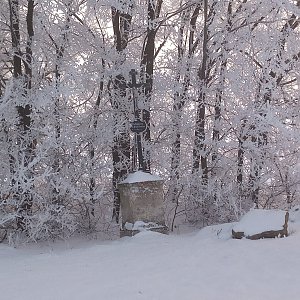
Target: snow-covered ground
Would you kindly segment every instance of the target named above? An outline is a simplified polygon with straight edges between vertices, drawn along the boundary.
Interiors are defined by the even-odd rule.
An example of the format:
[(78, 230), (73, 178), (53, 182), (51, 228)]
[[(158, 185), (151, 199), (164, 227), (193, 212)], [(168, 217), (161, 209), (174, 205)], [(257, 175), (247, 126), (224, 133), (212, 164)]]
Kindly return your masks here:
[(257, 299), (266, 300), (300, 299), (300, 234), (294, 222), (294, 233), (287, 238), (258, 240), (234, 240), (229, 237), (233, 223), (209, 227), (197, 232), (179, 235), (166, 235), (150, 232), (142, 232), (131, 238), (127, 237), (114, 241), (101, 242), (97, 241), (68, 242), (45, 245), (40, 244), (23, 247), (16, 249), (0, 243), (0, 299), (7, 300), (57, 300), (62, 299), (79, 300), (143, 300), (201, 300), (253, 300)]

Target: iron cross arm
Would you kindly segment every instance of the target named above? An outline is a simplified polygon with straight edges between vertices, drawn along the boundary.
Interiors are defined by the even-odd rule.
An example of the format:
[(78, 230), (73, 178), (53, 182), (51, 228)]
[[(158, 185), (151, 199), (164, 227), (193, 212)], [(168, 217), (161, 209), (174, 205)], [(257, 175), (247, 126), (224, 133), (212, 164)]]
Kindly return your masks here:
[(149, 88), (151, 87), (151, 84), (149, 83), (134, 83), (136, 84), (128, 83), (124, 83), (119, 85), (120, 87), (120, 88), (124, 89), (129, 88), (138, 88), (142, 87)]
[(131, 84), (133, 83), (129, 83), (128, 82), (127, 87), (132, 88), (133, 88), (148, 87), (148, 83), (139, 83)]
[(133, 88), (137, 88), (141, 87), (150, 88), (150, 83), (137, 83), (136, 79), (137, 71), (134, 69), (130, 69), (132, 70), (128, 73), (131, 75), (131, 83), (127, 83), (128, 87)]
[(132, 88), (138, 88), (142, 87), (147, 88), (151, 88), (151, 84), (146, 82), (143, 82), (137, 83), (136, 77), (137, 73), (138, 72), (134, 69), (130, 69), (132, 70), (128, 73), (131, 75), (131, 81), (132, 82), (128, 83), (123, 82), (119, 84), (119, 86), (121, 89)]

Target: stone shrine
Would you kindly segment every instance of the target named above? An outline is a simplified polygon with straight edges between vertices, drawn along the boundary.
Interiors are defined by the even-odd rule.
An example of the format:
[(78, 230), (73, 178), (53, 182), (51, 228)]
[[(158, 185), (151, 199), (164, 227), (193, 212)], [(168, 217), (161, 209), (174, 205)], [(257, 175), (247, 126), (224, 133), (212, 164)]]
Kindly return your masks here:
[(126, 236), (132, 236), (138, 232), (148, 230), (163, 233), (168, 233), (168, 229), (165, 224), (163, 194), (163, 181), (160, 177), (141, 171), (137, 171), (132, 173), (123, 181), (118, 184), (118, 188), (120, 193), (121, 215), (122, 221), (122, 226), (120, 234), (121, 237)]

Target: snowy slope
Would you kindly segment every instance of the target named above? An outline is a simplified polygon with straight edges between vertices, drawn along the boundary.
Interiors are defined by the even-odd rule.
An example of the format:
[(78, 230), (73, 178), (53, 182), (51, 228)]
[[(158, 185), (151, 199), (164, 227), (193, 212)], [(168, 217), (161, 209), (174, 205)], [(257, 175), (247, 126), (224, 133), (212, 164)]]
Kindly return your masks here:
[(16, 249), (0, 244), (0, 299), (7, 300), (51, 300), (83, 300), (136, 300), (229, 300), (258, 299), (265, 300), (300, 299), (300, 260), (299, 256), (300, 236), (297, 232), (286, 238), (254, 241), (248, 240), (234, 240), (229, 237), (233, 223), (205, 228), (201, 231), (183, 235), (164, 235), (144, 231), (132, 238), (127, 237), (116, 241), (103, 242), (91, 241), (86, 244), (54, 244), (47, 247), (39, 245)]

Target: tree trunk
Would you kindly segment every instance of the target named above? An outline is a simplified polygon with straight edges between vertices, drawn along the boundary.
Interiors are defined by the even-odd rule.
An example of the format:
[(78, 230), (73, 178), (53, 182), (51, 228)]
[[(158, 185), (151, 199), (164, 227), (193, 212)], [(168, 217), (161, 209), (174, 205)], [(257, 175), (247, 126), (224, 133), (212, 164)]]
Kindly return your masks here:
[(70, 26), (71, 8), (71, 2), (69, 1), (67, 5), (67, 11), (66, 16), (65, 25), (62, 30), (61, 36), (62, 40), (60, 45), (51, 38), (51, 39), (56, 49), (55, 75), (55, 87), (54, 108), (53, 113), (54, 117), (55, 141), (54, 154), (52, 166), (52, 170), (54, 175), (53, 178), (52, 203), (57, 204), (61, 204), (62, 200), (62, 195), (60, 195), (60, 183), (57, 179), (59, 174), (61, 170), (61, 155), (60, 151), (61, 143), (61, 95), (60, 97), (61, 89), (60, 90), (61, 82), (61, 68), (64, 56), (65, 50), (67, 46), (68, 42), (68, 35)]
[[(24, 230), (26, 226), (26, 216), (31, 209), (33, 196), (32, 195), (32, 172), (29, 168), (29, 164), (32, 160), (34, 147), (35, 143), (32, 136), (31, 129), (31, 115), (32, 111), (31, 106), (26, 100), (25, 104), (17, 105), (17, 111), (19, 120), (18, 125), (19, 134), (17, 140), (17, 144), (18, 150), (16, 156), (10, 153), (10, 164), (13, 171), (13, 178), (12, 183), (14, 187), (15, 196), (19, 202), (18, 207), (17, 227), (22, 230)], [(9, 0), (11, 34), (13, 53), (13, 76), (15, 80), (15, 83), (20, 91), (19, 97), (26, 98), (30, 97), (29, 92), (31, 90), (32, 70), (32, 43), (34, 34), (33, 27), (33, 18), (34, 4), (32, 0), (28, 0), (27, 17), (26, 15), (27, 35), (27, 41), (25, 58), (23, 61), (25, 68), (25, 75), (22, 71), (22, 59), (20, 46), (21, 42), (20, 34), (19, 5), (19, 0)]]
[(112, 153), (113, 159), (113, 178), (114, 200), (113, 218), (115, 219), (117, 223), (119, 222), (120, 204), (120, 195), (119, 190), (117, 185), (128, 173), (130, 169), (130, 136), (127, 124), (129, 123), (127, 107), (124, 104), (126, 97), (126, 91), (124, 85), (125, 81), (123, 76), (120, 75), (115, 78), (113, 85), (113, 94), (111, 97), (111, 101), (114, 113), (113, 117), (114, 123), (114, 136)]
[(243, 197), (243, 179), (244, 161), (244, 157), (245, 151), (244, 144), (247, 139), (247, 134), (245, 133), (245, 129), (247, 121), (244, 119), (242, 122), (241, 128), (238, 139), (238, 144), (237, 163), (237, 173), (236, 177), (238, 190), (239, 194), (239, 198)]
[[(191, 16), (188, 10), (184, 10), (182, 14), (182, 23), (179, 30), (179, 36), (177, 49), (178, 49), (177, 59), (178, 69), (176, 79), (176, 87), (180, 86), (182, 90), (175, 93), (174, 95), (173, 114), (173, 118), (172, 122), (173, 126), (173, 141), (171, 149), (171, 167), (170, 186), (168, 194), (170, 199), (173, 203), (177, 203), (178, 201), (179, 194), (182, 189), (179, 185), (180, 174), (181, 148), (181, 131), (182, 115), (186, 100), (187, 93), (190, 85), (190, 78), (191, 64), (198, 42), (194, 40), (194, 33), (196, 29), (196, 24), (199, 14), (200, 6), (198, 3)], [(190, 26), (189, 39), (189, 43), (187, 59), (187, 65), (185, 69), (182, 83), (181, 80), (181, 71), (185, 50), (183, 42), (184, 38), (184, 30), (189, 21)]]
[[(98, 95), (94, 108), (93, 118), (92, 129), (92, 139), (89, 145), (90, 170), (89, 175), (90, 177), (89, 182), (89, 186), (90, 200), (92, 205), (91, 212), (92, 216), (94, 216), (96, 198), (95, 200), (96, 184), (96, 182), (94, 170), (95, 166), (95, 153), (96, 149), (95, 144), (96, 130), (97, 132), (98, 123), (99, 109), (104, 89), (104, 83), (103, 79), (100, 83)], [(104, 61), (102, 58), (102, 65), (104, 68)]]
[(146, 124), (146, 129), (143, 134), (144, 146), (144, 164), (143, 169), (150, 172), (151, 166), (150, 149), (151, 139), (150, 122), (151, 116), (150, 114), (151, 98), (153, 87), (153, 75), (155, 56), (155, 41), (156, 35), (158, 28), (155, 22), (159, 17), (161, 9), (162, 4), (163, 0), (148, 0), (148, 6), (147, 10), (148, 14), (148, 18), (147, 33), (142, 53), (141, 66), (142, 70), (145, 72), (146, 82), (146, 87), (144, 88), (145, 102), (145, 107), (142, 111), (142, 116), (143, 120)]
[(194, 138), (193, 159), (192, 173), (197, 173), (200, 167), (202, 180), (201, 181), (202, 187), (206, 186), (208, 182), (208, 167), (206, 150), (205, 137), (205, 128), (206, 106), (206, 90), (208, 83), (209, 70), (207, 70), (208, 60), (208, 46), (209, 32), (208, 25), (209, 27), (208, 10), (208, 1), (206, 0), (204, 2), (204, 12), (203, 10), (204, 18), (203, 38), (202, 55), (202, 61), (198, 71), (199, 85), (199, 95), (197, 101), (197, 108), (196, 117)]
[[(120, 204), (120, 194), (117, 185), (128, 173), (130, 169), (130, 136), (128, 128), (128, 122), (129, 109), (126, 104), (127, 98), (126, 99), (125, 80), (122, 74), (115, 77), (112, 83), (112, 90), (110, 93), (111, 103), (113, 110), (113, 136), (112, 158), (113, 162), (113, 176), (112, 180), (114, 200), (113, 211), (113, 218), (119, 224)], [(119, 55), (119, 60), (116, 64), (118, 68), (123, 63), (122, 61), (123, 51), (127, 48), (128, 38), (132, 17), (131, 13), (132, 7), (130, 4), (127, 10), (121, 11), (112, 6), (112, 20), (116, 50)]]
[(214, 122), (212, 139), (213, 143), (212, 158), (212, 171), (218, 160), (218, 145), (220, 138), (221, 123), (223, 94), (224, 94), (226, 76), (226, 72), (228, 59), (227, 60), (229, 50), (228, 47), (228, 33), (232, 28), (232, 0), (230, 0), (228, 4), (227, 11), (227, 24), (225, 28), (225, 32), (223, 34), (223, 40), (220, 46), (221, 51), (220, 58), (220, 62), (219, 83), (217, 89), (215, 105), (214, 118)]

